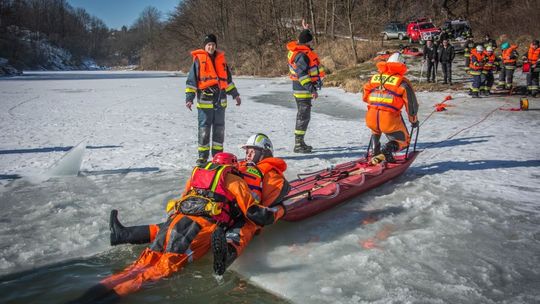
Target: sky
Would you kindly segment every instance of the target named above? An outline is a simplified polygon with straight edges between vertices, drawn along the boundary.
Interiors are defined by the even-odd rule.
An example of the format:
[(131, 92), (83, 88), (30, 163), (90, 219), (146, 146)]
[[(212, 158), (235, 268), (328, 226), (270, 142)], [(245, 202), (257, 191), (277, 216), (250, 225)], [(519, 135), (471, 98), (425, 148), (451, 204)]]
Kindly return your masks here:
[(83, 8), (90, 14), (101, 19), (110, 28), (120, 29), (123, 25), (130, 26), (135, 21), (143, 10), (145, 8), (149, 6), (153, 6), (163, 13), (163, 19), (167, 18), (169, 12), (172, 12), (179, 2), (181, 0), (157, 0), (153, 1), (149, 0), (67, 0), (74, 7), (78, 7)]

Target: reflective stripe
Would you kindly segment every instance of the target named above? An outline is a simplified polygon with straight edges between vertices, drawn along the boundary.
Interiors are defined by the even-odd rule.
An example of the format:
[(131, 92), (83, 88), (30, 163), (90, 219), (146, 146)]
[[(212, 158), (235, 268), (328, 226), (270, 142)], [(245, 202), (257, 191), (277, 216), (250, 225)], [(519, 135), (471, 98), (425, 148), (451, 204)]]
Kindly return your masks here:
[(306, 131), (304, 130), (295, 130), (294, 134), (297, 135), (305, 135)]
[(190, 87), (186, 87), (185, 92), (188, 93), (196, 93), (196, 89), (194, 89)]
[(208, 146), (199, 146), (198, 149), (198, 151), (202, 152), (203, 151), (209, 151), (210, 149), (210, 147)]
[(306, 85), (306, 84), (311, 82), (311, 78), (310, 80), (309, 76), (304, 76), (307, 78), (300, 80), (300, 84), (303, 86)]
[(210, 104), (198, 102), (197, 104), (197, 108), (208, 109), (209, 109), (213, 108), (213, 104), (211, 102)]
[(226, 89), (226, 92), (230, 92), (232, 90), (236, 88), (234, 84), (235, 83), (231, 83)]
[(387, 74), (374, 74), (371, 79), (371, 83), (375, 84), (379, 83), (384, 82), (384, 84), (392, 85), (393, 86), (397, 86), (397, 85), (399, 78), (394, 76), (391, 76)]
[(223, 150), (223, 148), (222, 144), (214, 143), (212, 143), (212, 149), (215, 150)]
[(310, 93), (295, 93), (292, 95), (296, 98), (301, 99), (310, 99), (312, 98), (312, 94)]
[(213, 192), (215, 192), (221, 175), (224, 169), (228, 167), (227, 165), (224, 165), (220, 167), (217, 172), (214, 176), (211, 186), (210, 190)]
[(227, 106), (227, 101), (225, 100), (221, 102), (221, 106), (224, 108), (228, 107)]
[(192, 263), (194, 259), (193, 256), (193, 252), (191, 248), (189, 246), (186, 251), (185, 252), (185, 253), (188, 257), (188, 262), (191, 263)]

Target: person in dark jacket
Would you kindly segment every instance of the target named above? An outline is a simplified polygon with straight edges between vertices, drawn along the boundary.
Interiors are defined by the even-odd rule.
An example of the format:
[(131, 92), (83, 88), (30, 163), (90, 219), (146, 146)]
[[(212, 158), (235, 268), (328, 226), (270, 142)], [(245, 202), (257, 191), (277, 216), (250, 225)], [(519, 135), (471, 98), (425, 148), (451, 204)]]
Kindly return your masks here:
[(455, 57), (454, 47), (449, 43), (448, 39), (444, 39), (441, 46), (438, 49), (438, 57), (437, 55), (438, 60), (441, 64), (444, 79), (443, 84), (448, 84), (446, 83), (452, 84), (452, 63)]
[(436, 80), (436, 75), (437, 53), (437, 47), (434, 45), (432, 40), (427, 40), (423, 50), (423, 60), (428, 63), (427, 64), (427, 82), (435, 82)]
[[(223, 151), (225, 124), (225, 110), (227, 106), (227, 99), (226, 95), (231, 95), (236, 101), (238, 107), (241, 103), (241, 98), (232, 80), (231, 73), (225, 58), (225, 53), (217, 49), (217, 37), (211, 33), (204, 37), (203, 45), (204, 49), (200, 49), (190, 52), (194, 60), (186, 80), (186, 106), (191, 112), (195, 97), (197, 97), (198, 121), (198, 155), (197, 164), (203, 164), (207, 162), (210, 152), (212, 152), (212, 156)], [(210, 143), (210, 136), (213, 141)]]

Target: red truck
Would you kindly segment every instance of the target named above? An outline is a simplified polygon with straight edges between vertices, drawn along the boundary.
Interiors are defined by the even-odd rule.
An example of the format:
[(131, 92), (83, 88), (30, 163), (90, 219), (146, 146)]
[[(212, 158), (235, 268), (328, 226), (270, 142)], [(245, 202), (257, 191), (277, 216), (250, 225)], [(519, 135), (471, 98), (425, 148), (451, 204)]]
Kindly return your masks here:
[(441, 30), (433, 25), (433, 23), (425, 19), (418, 19), (409, 23), (407, 27), (407, 34), (410, 43), (416, 42), (425, 43), (423, 42), (430, 39), (434, 40), (441, 34)]

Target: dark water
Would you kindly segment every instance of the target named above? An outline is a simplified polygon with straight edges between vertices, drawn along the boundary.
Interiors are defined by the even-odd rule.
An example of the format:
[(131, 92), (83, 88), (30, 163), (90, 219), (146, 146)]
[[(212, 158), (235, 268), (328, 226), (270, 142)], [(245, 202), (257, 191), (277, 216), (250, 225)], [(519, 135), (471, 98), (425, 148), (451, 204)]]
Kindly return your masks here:
[[(152, 172), (139, 174), (96, 171), (82, 176), (53, 179), (34, 185), (18, 179), (7, 185), (0, 194), (0, 199), (3, 210), (0, 222), (13, 223), (10, 219), (17, 219), (17, 227), (35, 227), (31, 230), (20, 228), (8, 229), (7, 225), (2, 226), (2, 257), (18, 266), (21, 270), (30, 268), (35, 264), (33, 269), (21, 271), (11, 267), (9, 274), (0, 276), (0, 303), (65, 303), (77, 298), (105, 277), (120, 271), (137, 259), (145, 245), (124, 245), (113, 247), (103, 246), (108, 240), (107, 215), (111, 208), (120, 209), (120, 219), (127, 225), (154, 223), (153, 213), (160, 214), (167, 198), (173, 197), (178, 193), (178, 189), (190, 172), (183, 170), (168, 172)], [(233, 271), (227, 271), (220, 280), (213, 275), (211, 252), (204, 257), (189, 264), (180, 272), (147, 286), (134, 294), (122, 299), (121, 303), (289, 303), (284, 300), (254, 285)], [(61, 250), (73, 246), (83, 246), (71, 257)], [(133, 220), (133, 213), (139, 214), (144, 212), (149, 215), (143, 219)], [(27, 217), (39, 219), (33, 225), (26, 222)], [(93, 255), (93, 244), (104, 249)], [(79, 206), (73, 214), (65, 211)], [(33, 234), (41, 234), (44, 238), (34, 238)], [(45, 243), (31, 246), (32, 241)], [(85, 247), (90, 253), (83, 258)], [(51, 208), (47, 202), (51, 202), (57, 207)], [(96, 224), (100, 233), (94, 233)], [(51, 262), (46, 261), (47, 256), (51, 256)], [(41, 251), (52, 252), (40, 255)]]
[[(68, 261), (20, 273), (8, 275), (0, 278), (1, 303), (63, 303), (75, 299), (104, 277), (121, 270), (135, 259), (144, 246), (121, 246), (123, 247), (86, 259), (80, 259)], [(289, 303), (251, 284), (233, 272), (229, 271), (219, 280), (212, 275), (211, 256), (208, 255), (196, 263), (189, 265), (181, 272), (151, 285), (140, 291), (121, 300), (121, 303), (226, 303)]]
[[(365, 113), (364, 111), (360, 109), (361, 100), (358, 100), (358, 107), (341, 101), (336, 96), (326, 96), (325, 94), (321, 94), (316, 100), (312, 101), (313, 106), (311, 111), (318, 113), (325, 114), (339, 119), (348, 120), (358, 120), (364, 117)], [(277, 91), (267, 94), (263, 94), (252, 97), (252, 101), (268, 104), (277, 105), (289, 108), (296, 108), (296, 104), (293, 97), (292, 92), (284, 92)]]

